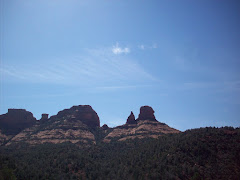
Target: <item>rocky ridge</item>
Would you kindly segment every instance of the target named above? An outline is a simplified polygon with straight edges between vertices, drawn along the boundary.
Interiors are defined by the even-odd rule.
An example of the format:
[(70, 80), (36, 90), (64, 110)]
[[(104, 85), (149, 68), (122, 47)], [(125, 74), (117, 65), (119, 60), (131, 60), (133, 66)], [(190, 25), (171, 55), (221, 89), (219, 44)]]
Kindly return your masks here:
[(138, 120), (135, 120), (135, 116), (131, 111), (131, 113), (127, 120), (126, 124), (119, 126), (115, 127), (104, 139), (104, 142), (109, 142), (113, 139), (118, 139), (116, 140), (123, 141), (128, 139), (141, 138), (145, 138), (147, 137), (156, 138), (164, 134), (175, 133), (179, 133), (180, 131), (170, 127), (164, 123), (158, 122), (155, 118), (154, 114), (154, 110), (149, 106), (142, 106), (140, 109), (140, 113), (137, 119)]
[(132, 111), (131, 112), (131, 113), (128, 118), (126, 124), (136, 124), (137, 123), (135, 119), (135, 117)]
[(142, 106), (140, 109), (140, 113), (137, 119), (137, 121), (144, 120), (146, 120), (157, 121), (154, 114), (154, 109), (153, 111), (152, 107), (148, 106)]
[(38, 122), (31, 112), (27, 111), (24, 109), (8, 109), (8, 111), (6, 114), (0, 115), (0, 128), (4, 134), (9, 135), (15, 135), (22, 131), (24, 129), (32, 126)]
[[(129, 139), (150, 137), (155, 138), (164, 134), (173, 133), (178, 133), (181, 131), (174, 129), (163, 123), (158, 122), (155, 118), (153, 109), (148, 106), (142, 106), (140, 109), (140, 113), (136, 121), (132, 111), (125, 124), (114, 128), (109, 128), (106, 124), (101, 127), (99, 118), (96, 112), (88, 105), (80, 105), (78, 106), (74, 106), (69, 109), (64, 109), (57, 114), (48, 118), (48, 114), (43, 114), (41, 119), (38, 121), (33, 117), (31, 113), (24, 110), (10, 111), (10, 116), (9, 113), (0, 116), (0, 123), (10, 124), (16, 127), (20, 124), (26, 123), (24, 129), (22, 125), (18, 133), (8, 135), (4, 126), (0, 126), (0, 145), (9, 145), (23, 142), (33, 145), (37, 144), (50, 143), (58, 144), (57, 143), (69, 142), (80, 145), (86, 145), (95, 144), (99, 142), (109, 142), (113, 140), (123, 141)], [(14, 117), (17, 118), (13, 120), (9, 117)], [(23, 114), (26, 115), (26, 111), (28, 115), (24, 116)]]
[(80, 105), (78, 106), (74, 106), (69, 109), (65, 109), (61, 111), (56, 115), (53, 116), (48, 119), (46, 114), (43, 114), (41, 119), (39, 123), (29, 128), (24, 129), (24, 130), (12, 138), (6, 145), (9, 145), (13, 143), (24, 142), (30, 144), (57, 143), (70, 142), (76, 144), (92, 144), (96, 143), (95, 138), (91, 130), (93, 128), (100, 127), (100, 122), (97, 113), (93, 110), (91, 106), (87, 105)]

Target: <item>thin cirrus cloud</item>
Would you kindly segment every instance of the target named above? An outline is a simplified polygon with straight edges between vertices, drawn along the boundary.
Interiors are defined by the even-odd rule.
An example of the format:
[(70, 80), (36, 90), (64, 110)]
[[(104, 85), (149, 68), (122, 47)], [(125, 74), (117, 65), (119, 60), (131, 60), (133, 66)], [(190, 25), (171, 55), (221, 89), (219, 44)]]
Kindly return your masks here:
[(68, 58), (64, 58), (47, 60), (43, 60), (40, 64), (34, 63), (26, 65), (20, 64), (4, 64), (0, 71), (3, 76), (5, 81), (18, 81), (32, 83), (47, 83), (80, 85), (84, 86), (93, 87), (122, 87), (113, 89), (121, 89), (125, 86), (129, 89), (129, 84), (133, 86), (138, 85), (144, 84), (145, 82), (156, 81), (157, 79), (150, 74), (135, 60), (129, 57), (119, 55), (122, 53), (129, 53), (130, 50), (116, 46), (115, 52), (112, 48), (89, 49), (85, 49), (81, 54), (81, 56), (77, 56)]

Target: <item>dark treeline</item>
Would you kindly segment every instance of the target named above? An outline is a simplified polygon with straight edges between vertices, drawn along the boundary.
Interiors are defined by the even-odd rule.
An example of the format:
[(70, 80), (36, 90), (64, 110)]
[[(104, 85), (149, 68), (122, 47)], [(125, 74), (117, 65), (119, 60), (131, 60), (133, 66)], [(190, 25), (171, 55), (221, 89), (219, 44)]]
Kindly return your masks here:
[(156, 139), (140, 139), (130, 140), (123, 142), (99, 143), (96, 145), (85, 147), (80, 147), (70, 143), (56, 144), (47, 144), (32, 146), (25, 144), (12, 145), (7, 147), (0, 147), (0, 180), (5, 179), (78, 179), (136, 179), (217, 179), (239, 179), (240, 175), (240, 128), (235, 129), (228, 126), (223, 128), (203, 128), (191, 130), (178, 134), (164, 135)]

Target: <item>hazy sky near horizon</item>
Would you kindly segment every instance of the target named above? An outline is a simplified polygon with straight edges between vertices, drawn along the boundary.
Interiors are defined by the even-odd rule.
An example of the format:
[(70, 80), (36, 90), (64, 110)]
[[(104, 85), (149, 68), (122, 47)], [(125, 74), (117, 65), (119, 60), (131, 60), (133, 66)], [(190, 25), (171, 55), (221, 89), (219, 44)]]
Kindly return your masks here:
[(152, 106), (155, 111), (155, 115), (158, 120), (180, 130), (209, 126), (230, 126), (239, 127), (240, 121), (240, 2), (236, 0), (221, 1), (217, 0), (203, 0), (199, 1), (181, 0), (170, 1), (166, 0), (101, 0), (11, 0), (0, 0), (1, 9), (0, 72), (1, 77), (0, 98), (0, 114), (6, 113), (8, 108), (23, 108), (32, 112), (38, 120), (43, 112), (54, 116), (59, 111), (75, 105), (90, 104), (98, 114), (102, 125), (106, 123), (111, 127), (124, 124), (131, 111), (138, 117), (140, 107), (144, 105)]

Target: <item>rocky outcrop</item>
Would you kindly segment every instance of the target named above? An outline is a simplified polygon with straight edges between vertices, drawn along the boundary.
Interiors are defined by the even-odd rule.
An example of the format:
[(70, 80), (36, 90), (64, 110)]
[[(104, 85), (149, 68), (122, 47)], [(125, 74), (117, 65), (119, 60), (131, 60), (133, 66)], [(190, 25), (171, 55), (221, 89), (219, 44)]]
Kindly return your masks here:
[(128, 117), (127, 122), (125, 125), (119, 126), (115, 128), (104, 138), (104, 142), (109, 142), (113, 139), (118, 139), (119, 141), (123, 141), (128, 139), (143, 138), (149, 137), (154, 138), (156, 138), (164, 134), (175, 133), (179, 133), (180, 131), (170, 127), (164, 123), (158, 122), (155, 118), (154, 114), (154, 110), (151, 107), (147, 106), (142, 106), (140, 109), (140, 113), (137, 120), (135, 122), (135, 117), (133, 121), (133, 117), (134, 117), (133, 113)]
[(42, 115), (42, 118), (38, 124), (30, 128), (28, 128), (21, 132), (11, 139), (12, 140), (6, 144), (9, 145), (13, 143), (17, 143), (24, 142), (30, 144), (54, 143), (71, 142), (75, 144), (92, 144), (96, 143), (94, 134), (91, 131), (92, 128), (96, 128), (100, 126), (100, 122), (97, 113), (93, 110), (91, 106), (85, 105), (80, 105), (78, 106), (74, 106), (69, 109), (61, 110), (57, 115), (53, 116), (48, 119), (46, 115)]
[(128, 139), (140, 138), (144, 138), (149, 137), (156, 138), (163, 135), (164, 134), (177, 133), (181, 132), (180, 131), (170, 127), (167, 125), (163, 123), (157, 121), (145, 120), (141, 120), (137, 121), (137, 124), (128, 124), (114, 128), (113, 127), (113, 131), (108, 134), (104, 139), (104, 142), (108, 142), (112, 140), (113, 139), (117, 139), (120, 141)]
[(43, 113), (41, 118), (40, 121), (47, 121), (48, 119), (49, 114)]
[(156, 120), (154, 114), (154, 109), (153, 111), (152, 107), (148, 106), (142, 106), (140, 109), (140, 113), (137, 119), (137, 121), (142, 120)]
[(103, 130), (105, 130), (109, 129), (108, 125), (106, 124), (105, 123), (102, 127)]
[[(0, 125), (2, 125), (0, 131), (0, 145), (10, 145), (16, 143), (22, 143), (22, 142), (34, 145), (34, 144), (51, 143), (58, 143), (69, 142), (80, 145), (88, 145), (103, 141), (108, 142), (115, 140), (123, 141), (128, 139), (143, 138), (149, 137), (156, 138), (164, 134), (173, 133), (177, 133), (181, 132), (167, 125), (156, 120), (154, 114), (154, 110), (149, 106), (142, 106), (140, 109), (140, 113), (136, 121), (132, 111), (127, 119), (126, 124), (113, 128), (109, 128), (105, 123), (100, 129), (100, 121), (96, 112), (88, 105), (80, 105), (78, 106), (74, 106), (69, 109), (62, 110), (58, 114), (48, 118), (48, 114), (42, 114), (40, 121), (36, 123), (36, 120), (30, 112), (20, 109), (9, 109), (8, 113), (0, 116)], [(9, 132), (7, 134), (3, 132)]]
[(10, 135), (15, 135), (17, 134), (24, 129), (32, 126), (37, 123), (36, 118), (34, 118), (32, 113), (23, 109), (8, 109), (8, 113), (1, 115), (0, 116), (0, 127), (2, 131), (3, 134)]
[(87, 125), (88, 127), (92, 128), (96, 127), (100, 127), (100, 122), (99, 118), (97, 114), (92, 108), (90, 105), (80, 105), (78, 106), (74, 106), (69, 109), (65, 109), (65, 110), (58, 112), (59, 113), (55, 116), (52, 116), (50, 119), (50, 120), (55, 119), (65, 119), (71, 121), (79, 120), (83, 123)]
[(65, 119), (60, 119), (56, 118), (56, 119), (48, 120), (48, 123), (41, 123), (25, 129), (11, 139), (6, 145), (9, 145), (15, 143), (20, 143), (24, 142), (25, 143), (32, 144), (55, 143), (71, 142), (75, 144), (93, 144), (95, 143), (95, 139), (94, 135), (90, 131), (87, 125), (82, 123), (80, 120), (76, 120), (72, 121)]
[(77, 130), (71, 129), (63, 129), (59, 128), (55, 129), (49, 129), (37, 131), (37, 133), (35, 133), (38, 128), (34, 127), (36, 128), (28, 128), (23, 131), (11, 139), (12, 140), (5, 145), (11, 145), (9, 144), (23, 142), (34, 145), (38, 144), (49, 143), (58, 144), (56, 143), (70, 142), (76, 144), (83, 144), (81, 143), (88, 144), (95, 143), (95, 138), (93, 134), (90, 131), (81, 129), (75, 129)]
[(131, 112), (131, 113), (128, 118), (126, 124), (136, 124), (135, 116), (134, 115), (132, 111)]

